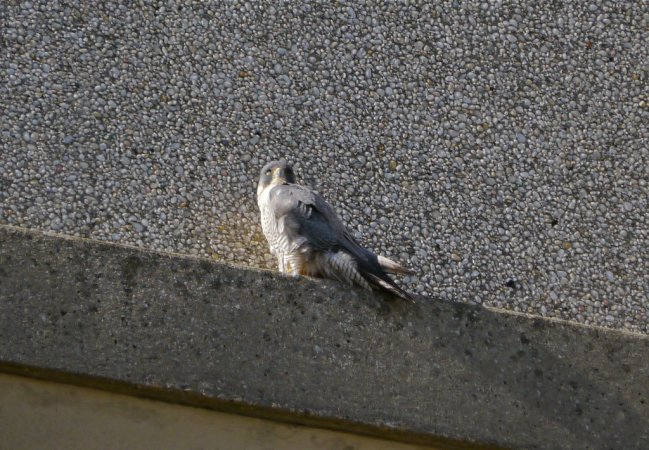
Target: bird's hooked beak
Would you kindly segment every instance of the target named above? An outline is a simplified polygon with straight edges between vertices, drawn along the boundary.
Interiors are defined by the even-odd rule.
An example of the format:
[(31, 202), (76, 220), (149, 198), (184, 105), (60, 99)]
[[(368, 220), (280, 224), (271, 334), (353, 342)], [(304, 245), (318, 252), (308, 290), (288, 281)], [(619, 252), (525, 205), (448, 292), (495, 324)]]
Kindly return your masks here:
[(280, 167), (276, 167), (272, 169), (272, 177), (271, 184), (275, 185), (276, 184), (282, 184), (286, 182), (286, 180), (283, 174), (282, 168)]

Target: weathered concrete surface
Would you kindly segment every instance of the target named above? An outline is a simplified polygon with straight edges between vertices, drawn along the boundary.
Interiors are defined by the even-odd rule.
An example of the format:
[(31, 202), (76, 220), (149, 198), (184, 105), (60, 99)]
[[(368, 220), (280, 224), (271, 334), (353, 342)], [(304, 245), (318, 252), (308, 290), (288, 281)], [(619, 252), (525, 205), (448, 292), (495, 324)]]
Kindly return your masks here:
[(187, 393), (179, 399), (215, 408), (236, 407), (248, 414), (297, 412), (296, 421), (325, 419), (324, 426), (360, 428), (366, 432), (388, 433), (391, 428), (430, 437), (430, 443), (450, 445), (457, 441), (521, 448), (649, 448), (649, 341), (647, 337), (536, 319), (421, 297), (416, 305), (383, 299), (333, 283), (286, 279), (272, 273), (240, 269), (191, 258), (158, 254), (94, 242), (57, 238), (10, 228), (0, 228), (0, 360), (4, 370), (19, 370), (21, 364), (81, 375), (134, 386), (133, 391), (162, 398), (169, 392)]

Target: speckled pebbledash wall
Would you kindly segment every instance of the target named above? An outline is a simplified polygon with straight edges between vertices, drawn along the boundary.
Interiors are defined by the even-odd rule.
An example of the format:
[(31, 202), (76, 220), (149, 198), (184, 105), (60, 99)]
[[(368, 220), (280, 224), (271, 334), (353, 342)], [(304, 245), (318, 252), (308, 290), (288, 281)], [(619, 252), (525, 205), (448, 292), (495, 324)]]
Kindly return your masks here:
[(268, 160), (283, 157), (295, 163), (298, 179), (322, 192), (364, 244), (415, 269), (418, 275), (400, 280), (406, 289), (446, 300), (483, 304), (580, 322), (647, 332), (649, 319), (649, 204), (648, 12), (639, 1), (446, 1), (416, 4), (375, 2), (139, 2), (4, 1), (0, 7), (0, 223), (208, 257), (261, 268), (274, 265), (260, 228), (254, 192), (259, 169)]

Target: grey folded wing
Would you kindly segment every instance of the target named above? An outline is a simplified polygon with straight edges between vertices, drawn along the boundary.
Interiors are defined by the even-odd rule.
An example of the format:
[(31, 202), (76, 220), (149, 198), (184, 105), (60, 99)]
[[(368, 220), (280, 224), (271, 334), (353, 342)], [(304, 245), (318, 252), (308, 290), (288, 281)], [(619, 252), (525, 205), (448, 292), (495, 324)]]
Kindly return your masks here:
[(339, 246), (343, 246), (348, 234), (344, 226), (331, 206), (317, 193), (299, 185), (285, 184), (274, 187), (270, 193), (270, 207), (274, 214), (279, 226), (283, 232), (287, 234), (290, 240), (300, 244), (306, 242), (316, 250), (323, 250), (332, 249)]

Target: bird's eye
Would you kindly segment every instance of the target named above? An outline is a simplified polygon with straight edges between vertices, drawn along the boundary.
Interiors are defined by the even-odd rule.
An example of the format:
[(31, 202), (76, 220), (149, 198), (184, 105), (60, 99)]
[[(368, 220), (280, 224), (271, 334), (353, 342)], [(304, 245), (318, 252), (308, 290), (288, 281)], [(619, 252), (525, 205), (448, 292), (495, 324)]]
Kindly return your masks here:
[(267, 170), (265, 174), (266, 176), (270, 176), (271, 174), (271, 170)]

